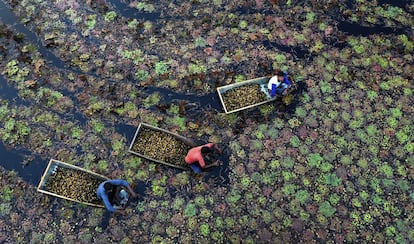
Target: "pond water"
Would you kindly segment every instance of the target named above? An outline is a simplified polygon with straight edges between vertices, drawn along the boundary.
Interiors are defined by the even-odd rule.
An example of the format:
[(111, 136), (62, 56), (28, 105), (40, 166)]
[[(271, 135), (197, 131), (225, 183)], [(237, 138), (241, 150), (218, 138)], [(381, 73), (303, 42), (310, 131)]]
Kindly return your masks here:
[[(220, 243), (317, 242), (389, 242), (408, 243), (414, 241), (413, 211), (414, 207), (414, 127), (411, 120), (413, 113), (413, 42), (413, 1), (326, 1), (323, 5), (316, 1), (211, 1), (158, 1), (154, 2), (121, 0), (81, 1), (12, 1), (0, 0), (0, 156), (0, 193), (0, 242), (75, 243), (79, 242), (166, 243), (216, 242)], [(112, 215), (105, 211), (37, 193), (35, 189), (51, 157), (114, 178), (123, 178), (133, 183), (140, 196), (129, 203), (127, 216)], [(210, 141), (218, 143), (224, 152), (219, 158), (222, 164), (199, 176), (142, 159), (127, 152), (139, 122), (149, 123), (203, 143)], [(286, 70), (298, 81), (299, 89), (287, 106), (279, 102), (225, 115), (215, 88), (231, 83), (272, 74), (279, 68)], [(32, 229), (33, 220), (39, 224)]]

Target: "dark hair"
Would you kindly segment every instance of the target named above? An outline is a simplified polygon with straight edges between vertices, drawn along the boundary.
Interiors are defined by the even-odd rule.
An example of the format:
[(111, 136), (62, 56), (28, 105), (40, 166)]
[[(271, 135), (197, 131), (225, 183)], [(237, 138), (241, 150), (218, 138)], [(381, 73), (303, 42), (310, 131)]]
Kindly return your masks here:
[(279, 76), (283, 76), (286, 74), (282, 71), (278, 71), (277, 74)]
[(107, 182), (104, 184), (104, 188), (106, 192), (108, 192), (112, 191), (113, 187), (111, 183)]
[(211, 151), (211, 149), (209, 147), (205, 146), (204, 145), (201, 149), (201, 152), (204, 154), (210, 153)]

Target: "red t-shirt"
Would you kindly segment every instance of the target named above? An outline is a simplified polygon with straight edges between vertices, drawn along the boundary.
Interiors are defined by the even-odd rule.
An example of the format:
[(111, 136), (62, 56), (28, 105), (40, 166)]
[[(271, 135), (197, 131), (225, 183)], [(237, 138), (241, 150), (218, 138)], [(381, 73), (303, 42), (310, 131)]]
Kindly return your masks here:
[(205, 164), (203, 156), (201, 152), (201, 148), (205, 146), (210, 148), (214, 147), (214, 143), (210, 143), (190, 149), (185, 158), (185, 162), (188, 164), (196, 163), (197, 162), (200, 164), (201, 168), (205, 168)]

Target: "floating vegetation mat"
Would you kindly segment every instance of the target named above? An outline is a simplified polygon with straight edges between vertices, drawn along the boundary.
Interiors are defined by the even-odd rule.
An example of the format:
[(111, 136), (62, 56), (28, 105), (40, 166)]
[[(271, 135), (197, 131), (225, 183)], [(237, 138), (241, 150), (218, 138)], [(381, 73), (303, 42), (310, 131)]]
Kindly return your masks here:
[(246, 85), (243, 85), (232, 89), (223, 93), (223, 100), (225, 104), (228, 111), (232, 111), (262, 102), (266, 101), (267, 99), (266, 95), (262, 92), (259, 84), (250, 84)]
[(164, 132), (151, 129), (152, 128), (141, 127), (140, 131), (139, 131), (131, 150), (152, 159), (170, 164), (175, 165), (182, 167), (186, 167), (184, 159), (188, 151), (191, 147), (171, 134)]
[(95, 204), (101, 204), (101, 201), (97, 198), (96, 191), (99, 185), (103, 180), (97, 178), (90, 174), (74, 169), (67, 168), (63, 167), (57, 167), (54, 173), (51, 174), (47, 181), (45, 185), (45, 190), (58, 195), (63, 196), (67, 198), (73, 199), (77, 201), (90, 203)]
[[(0, 8), (0, 149), (23, 155), (2, 154), (0, 177), (0, 243), (193, 243), (305, 243), (414, 243), (414, 124), (413, 39), (414, 1), (219, 1), (141, 1), (129, 0), (89, 1), (1, 0)], [(82, 162), (81, 167), (137, 185), (138, 199), (129, 203), (126, 216), (112, 215), (108, 226), (102, 219), (103, 209), (56, 201), (37, 193), (31, 182), (39, 182), (32, 168), (43, 170), (43, 163), (36, 158), (56, 155), (65, 162)], [(167, 168), (141, 162), (142, 158), (182, 165), (188, 148), (176, 136), (143, 128), (132, 149), (141, 154), (137, 156), (125, 152), (130, 132), (141, 121), (163, 125), (167, 128), (178, 128), (182, 135), (192, 135), (201, 141), (211, 141), (223, 145), (222, 165), (200, 176)], [(257, 86), (240, 87), (252, 77), (269, 77), (277, 73), (277, 68), (286, 71), (297, 80), (298, 92), (257, 107), (252, 114), (223, 114), (215, 96), (215, 89), (230, 84), (241, 88), (219, 94), (226, 109), (236, 111), (262, 104), (265, 98)], [(73, 177), (66, 174), (74, 170), (62, 169), (50, 178), (48, 191), (82, 200), (95, 197), (96, 184), (88, 192), (78, 171)]]

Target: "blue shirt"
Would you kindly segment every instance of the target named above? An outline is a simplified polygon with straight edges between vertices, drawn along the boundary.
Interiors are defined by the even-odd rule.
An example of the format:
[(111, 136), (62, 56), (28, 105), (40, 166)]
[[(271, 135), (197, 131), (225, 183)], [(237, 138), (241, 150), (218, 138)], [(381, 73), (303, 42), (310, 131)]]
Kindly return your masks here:
[(108, 210), (111, 212), (115, 212), (116, 210), (112, 205), (109, 200), (108, 196), (104, 188), (104, 184), (108, 182), (112, 184), (113, 185), (128, 187), (129, 185), (127, 181), (120, 179), (117, 179), (113, 180), (108, 180), (103, 182), (98, 186), (97, 193), (97, 197), (102, 200), (107, 210)]

